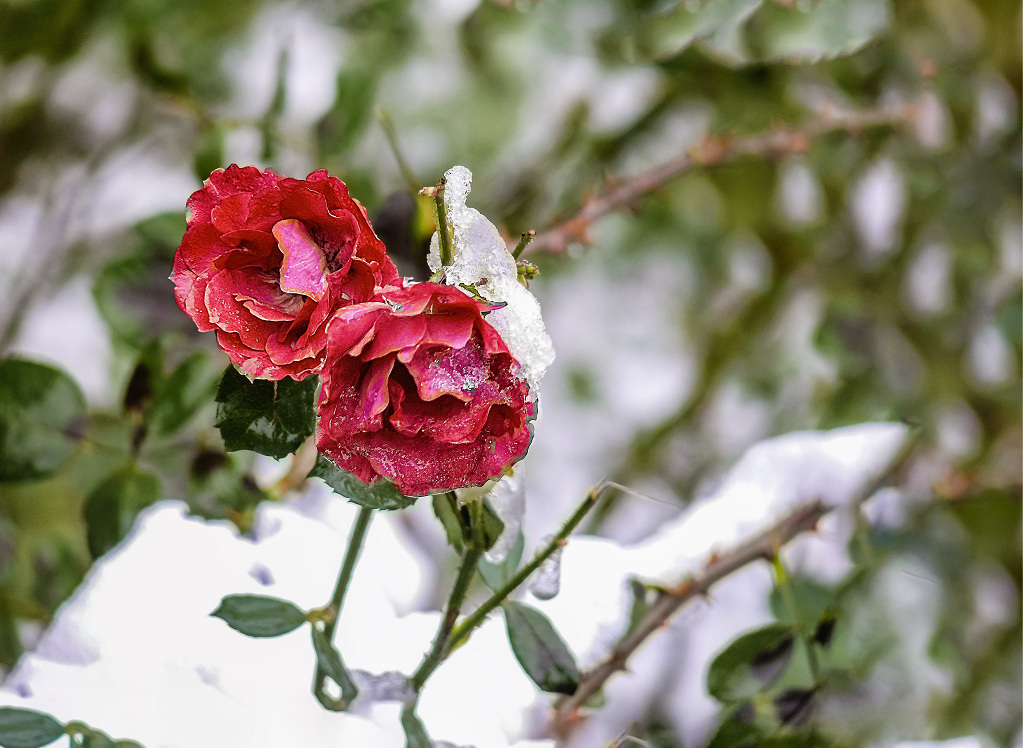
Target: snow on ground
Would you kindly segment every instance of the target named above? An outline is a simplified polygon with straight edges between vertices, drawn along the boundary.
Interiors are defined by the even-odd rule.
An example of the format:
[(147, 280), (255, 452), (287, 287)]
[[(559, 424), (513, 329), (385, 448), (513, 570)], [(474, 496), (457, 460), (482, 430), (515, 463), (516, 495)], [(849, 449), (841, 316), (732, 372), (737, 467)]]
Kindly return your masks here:
[[(136, 738), (149, 748), (230, 748), (234, 746), (403, 746), (396, 703), (356, 704), (350, 714), (324, 712), (310, 694), (314, 658), (306, 627), (274, 639), (249, 639), (209, 615), (223, 595), (251, 593), (283, 597), (306, 609), (326, 603), (357, 510), (319, 485), (289, 504), (262, 504), (253, 538), (240, 537), (231, 525), (188, 517), (181, 502), (165, 501), (142, 513), (131, 536), (95, 566), (78, 592), (63, 606), (34, 653), (25, 655), (0, 692), (0, 703), (44, 710), (64, 720), (80, 719), (113, 735)], [(714, 492), (649, 539), (628, 546), (601, 538), (575, 537), (564, 550), (560, 594), (549, 601), (529, 600), (548, 614), (583, 665), (600, 658), (623, 629), (628, 609), (628, 578), (675, 581), (698, 566), (712, 550), (724, 549), (779, 519), (797, 505), (817, 498), (837, 507), (849, 502), (893, 456), (906, 436), (904, 427), (893, 424), (869, 424), (835, 431), (795, 433), (764, 442), (749, 451)], [(573, 746), (602, 745), (620, 735), (651, 700), (673, 693), (671, 718), (687, 737), (704, 733), (716, 710), (702, 686), (705, 667), (714, 650), (741, 630), (765, 621), (769, 575), (758, 565), (723, 582), (709, 600), (682, 612), (666, 632), (651, 639), (632, 660), (630, 674), (616, 676), (606, 687), (607, 703), (574, 737)], [(374, 519), (341, 617), (336, 640), (350, 668), (375, 673), (412, 670), (428, 646), (437, 622), (437, 612), (416, 612), (433, 583), (427, 564), (406, 542), (399, 518), (392, 515)], [(547, 703), (514, 661), (499, 615), (493, 617), (439, 669), (422, 693), (419, 712), (435, 739), (487, 748), (552, 746), (551, 741), (515, 742), (539, 737)], [(841, 536), (797, 540), (788, 552), (796, 569), (810, 572), (845, 555)]]

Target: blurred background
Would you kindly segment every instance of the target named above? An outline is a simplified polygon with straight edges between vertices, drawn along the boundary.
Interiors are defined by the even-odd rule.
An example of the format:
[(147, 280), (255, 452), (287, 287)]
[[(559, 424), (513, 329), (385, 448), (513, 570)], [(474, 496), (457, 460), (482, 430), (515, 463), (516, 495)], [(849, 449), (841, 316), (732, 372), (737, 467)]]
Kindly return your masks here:
[[(286, 2), (239, 0), (0, 0), (0, 352), (55, 364), (84, 392), (89, 416), (61, 436), (70, 455), (50, 477), (0, 484), (0, 664), (9, 669), (100, 555), (129, 530), (135, 512), (162, 497), (186, 499), (195, 513), (247, 526), (259, 501), (280, 499), (273, 466), (222, 451), (211, 397), (227, 358), (175, 306), (168, 274), (185, 226), (184, 203), (211, 170), (233, 163), (260, 165), (297, 178), (321, 167), (342, 178), (366, 208), (404, 274), (425, 280), (425, 247), (434, 226), (429, 202), (413, 195), (456, 163), (473, 170), (470, 202), (514, 240), (532, 228), (539, 236), (525, 256), (542, 271), (530, 286), (540, 299), (558, 357), (541, 390), (542, 416), (523, 474), (527, 496), (526, 534), (536, 543), (599, 479), (611, 478), (637, 491), (601, 505), (587, 531), (637, 541), (708, 489), (745, 448), (769, 435), (883, 419), (920, 425), (924, 437), (908, 471), (909, 503), (886, 525), (867, 530), (860, 576), (840, 588), (876, 631), (876, 648), (849, 667), (862, 678), (883, 667), (891, 692), (870, 710), (847, 709), (831, 726), (856, 745), (896, 731), (939, 737), (977, 731), (1006, 746), (1020, 731), (1021, 237), (1021, 13), (1014, 0), (712, 0), (678, 3), (671, 0), (374, 0)], [(871, 573), (889, 563), (928, 580), (928, 603), (914, 610), (871, 586)], [(446, 574), (453, 563), (425, 501), (405, 519), (409, 537)], [(685, 745), (654, 705), (631, 733), (655, 746)]]

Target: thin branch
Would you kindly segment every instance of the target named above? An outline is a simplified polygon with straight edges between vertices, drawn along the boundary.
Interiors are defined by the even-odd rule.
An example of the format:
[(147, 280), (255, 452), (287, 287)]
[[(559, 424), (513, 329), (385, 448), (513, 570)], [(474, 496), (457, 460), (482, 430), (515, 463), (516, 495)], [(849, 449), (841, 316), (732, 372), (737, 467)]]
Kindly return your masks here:
[(618, 642), (611, 654), (591, 671), (584, 674), (576, 691), (558, 705), (552, 722), (556, 726), (566, 726), (575, 721), (575, 712), (593, 696), (613, 674), (624, 668), (629, 657), (650, 635), (661, 629), (666, 621), (683, 605), (698, 596), (705, 595), (714, 584), (756, 560), (769, 560), (777, 550), (797, 535), (813, 528), (830, 509), (822, 502), (817, 501), (801, 507), (770, 528), (730, 551), (716, 555), (700, 572), (687, 578), (674, 587), (664, 589), (644, 617), (631, 632)]
[[(663, 628), (665, 624), (681, 607), (695, 598), (706, 594), (713, 585), (755, 561), (773, 559), (782, 547), (802, 533), (814, 529), (820, 519), (834, 508), (818, 500), (801, 506), (775, 524), (728, 551), (714, 554), (700, 571), (687, 577), (673, 587), (665, 588), (638, 624), (620, 640), (609, 655), (594, 668), (583, 675), (575, 693), (563, 699), (557, 704), (550, 723), (550, 733), (562, 734), (580, 719), (579, 710), (604, 684), (611, 676), (625, 667), (630, 656), (650, 635)], [(858, 505), (875, 493), (906, 461), (918, 442), (919, 431), (907, 436), (902, 446), (885, 468), (860, 491), (853, 504)]]
[(572, 243), (586, 243), (588, 230), (593, 223), (604, 216), (632, 205), (641, 197), (660, 188), (678, 176), (696, 167), (727, 163), (744, 156), (769, 156), (806, 151), (812, 139), (831, 132), (842, 131), (855, 134), (862, 130), (876, 127), (901, 125), (910, 122), (915, 111), (911, 105), (900, 105), (889, 108), (840, 113), (825, 109), (818, 118), (797, 128), (783, 129), (743, 137), (705, 136), (700, 143), (675, 158), (620, 183), (596, 197), (589, 199), (577, 213), (569, 219), (539, 233), (524, 251), (528, 253), (541, 252), (564, 253)]
[(414, 194), (419, 191), (418, 182), (412, 169), (400, 146), (397, 130), (389, 112), (382, 108), (377, 110), (377, 118), (385, 135), (393, 155), (408, 189)]
[[(566, 539), (579, 524), (599, 498), (606, 485), (602, 483), (590, 491), (580, 505), (550, 541), (517, 573), (502, 587), (461, 623), (455, 626), (468, 585), (484, 551), (484, 542), (481, 536), (483, 519), (479, 500), (472, 505), (478, 512), (472, 519), (473, 537), (466, 550), (451, 597), (430, 651), (410, 679), (410, 683), (417, 696), (426, 681), (454, 649), (466, 640), (485, 619), (488, 614), (498, 606), (552, 555), (566, 543)], [(406, 707), (409, 718), (414, 716), (416, 701)]]
[(469, 637), (473, 630), (483, 622), (488, 614), (496, 608), (552, 555), (566, 543), (569, 536), (595, 504), (609, 484), (605, 482), (592, 489), (554, 537), (524, 566), (501, 588), (497, 591), (476, 610), (453, 630), (448, 650), (452, 650)]

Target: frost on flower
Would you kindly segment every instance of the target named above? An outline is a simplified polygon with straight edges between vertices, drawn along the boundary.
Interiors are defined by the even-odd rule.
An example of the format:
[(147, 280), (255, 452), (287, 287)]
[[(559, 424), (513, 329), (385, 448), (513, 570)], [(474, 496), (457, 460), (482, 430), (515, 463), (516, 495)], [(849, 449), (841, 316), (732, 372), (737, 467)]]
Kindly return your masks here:
[[(496, 227), (478, 211), (465, 205), (471, 186), (472, 173), (463, 166), (455, 166), (446, 172), (444, 197), (447, 219), (452, 235), (452, 264), (445, 269), (445, 281), (453, 286), (472, 285), (485, 300), (506, 305), (487, 314), (487, 320), (503, 337), (512, 355), (520, 363), (519, 376), (526, 381), (534, 395), (538, 392), (539, 381), (554, 358), (553, 345), (544, 327), (539, 302), (518, 280), (516, 263)], [(429, 264), (434, 273), (441, 269), (439, 239), (436, 232), (431, 241)]]

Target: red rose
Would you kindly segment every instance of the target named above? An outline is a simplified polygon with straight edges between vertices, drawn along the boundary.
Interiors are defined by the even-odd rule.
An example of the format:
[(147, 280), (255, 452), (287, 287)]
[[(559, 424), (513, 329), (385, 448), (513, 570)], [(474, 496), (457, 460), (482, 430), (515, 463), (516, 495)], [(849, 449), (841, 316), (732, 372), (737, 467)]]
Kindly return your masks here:
[(318, 405), (319, 417), (318, 450), (367, 483), (384, 476), (408, 496), (484, 483), (525, 454), (530, 441), (533, 406), (526, 384), (514, 375), (517, 365), (500, 335), (481, 315), (492, 308), (452, 287), (431, 282), (384, 290), (375, 301), (343, 309), (329, 326), (327, 350)]
[(193, 319), (201, 331), (216, 330), (219, 344), (232, 360), (252, 376), (279, 380), (285, 377), (304, 378), (323, 364), (327, 324), (340, 307), (372, 299), (378, 287), (397, 281), (397, 271), (373, 231), (362, 206), (350, 196), (344, 183), (320, 169), (303, 180), (284, 178), (272, 172), (234, 165), (212, 173), (202, 188), (188, 199), (188, 228), (175, 257), (173, 278), (178, 306)]

